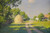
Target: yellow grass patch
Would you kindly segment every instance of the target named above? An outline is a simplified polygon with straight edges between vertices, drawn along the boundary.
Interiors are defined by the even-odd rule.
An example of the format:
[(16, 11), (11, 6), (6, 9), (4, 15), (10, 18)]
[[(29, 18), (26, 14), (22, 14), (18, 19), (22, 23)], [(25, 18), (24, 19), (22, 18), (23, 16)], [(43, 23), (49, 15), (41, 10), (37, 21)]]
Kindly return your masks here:
[(50, 28), (50, 21), (46, 21), (48, 22), (45, 21), (41, 22), (34, 22), (31, 24), (35, 24), (31, 26), (42, 26), (48, 28)]

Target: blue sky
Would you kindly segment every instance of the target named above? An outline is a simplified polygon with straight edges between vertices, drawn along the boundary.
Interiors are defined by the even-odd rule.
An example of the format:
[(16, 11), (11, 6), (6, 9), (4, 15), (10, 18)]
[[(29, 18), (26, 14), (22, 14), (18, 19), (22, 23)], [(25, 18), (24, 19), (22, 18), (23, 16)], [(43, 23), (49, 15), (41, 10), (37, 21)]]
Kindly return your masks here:
[(41, 13), (46, 14), (49, 12), (50, 12), (50, 3), (49, 5), (50, 1), (50, 0), (22, 0), (22, 1), (21, 5), (17, 6), (19, 7), (19, 10), (20, 8), (22, 12), (23, 10), (30, 18), (34, 18), (32, 17), (36, 16)]

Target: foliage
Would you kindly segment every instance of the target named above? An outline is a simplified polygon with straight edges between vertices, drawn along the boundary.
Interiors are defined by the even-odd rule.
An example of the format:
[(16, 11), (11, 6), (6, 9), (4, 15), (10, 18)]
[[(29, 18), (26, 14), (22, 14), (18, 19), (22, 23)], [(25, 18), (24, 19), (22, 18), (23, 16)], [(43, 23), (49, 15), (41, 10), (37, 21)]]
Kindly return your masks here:
[(23, 16), (24, 21), (31, 19), (26, 15), (28, 14), (24, 14), (26, 13), (21, 11), (20, 14), (21, 15)]
[(25, 14), (24, 19), (24, 21), (31, 19)]
[(22, 15), (24, 17), (25, 16), (25, 12), (22, 12), (21, 10), (20, 15)]
[(33, 19), (33, 20), (37, 20), (36, 19), (37, 16), (34, 16)]
[(18, 8), (12, 8), (14, 9), (10, 9), (12, 10), (10, 11), (12, 15), (11, 14), (11, 18), (15, 19), (13, 18), (20, 13), (20, 9)]
[[(50, 16), (48, 18), (50, 21)], [(47, 14), (50, 15), (50, 13)]]
[[(12, 8), (14, 5), (15, 7), (18, 6), (19, 4), (21, 4), (21, 0), (0, 0), (0, 18), (2, 19), (0, 21), (1, 23), (5, 22), (5, 20), (10, 20), (12, 18), (10, 17), (12, 15), (10, 6), (12, 4)], [(17, 3), (16, 2), (17, 2)], [(16, 3), (16, 4), (15, 3)], [(17, 10), (18, 11), (18, 10)]]
[(3, 16), (0, 16), (0, 29), (3, 23), (4, 24), (6, 20), (5, 20)]
[(50, 21), (50, 16), (48, 18)]
[(4, 22), (4, 17), (0, 16), (0, 23), (3, 22)]
[(41, 22), (43, 17), (44, 18), (43, 12), (42, 14), (41, 12), (38, 16), (38, 17)]
[(10, 6), (5, 6), (4, 8), (3, 15), (7, 21), (7, 19), (9, 19), (10, 14), (10, 10), (11, 10)]
[(13, 4), (11, 5), (16, 6), (18, 5), (14, 3), (18, 2), (19, 5), (21, 2), (21, 0), (0, 0), (0, 4), (3, 6)]
[(44, 21), (47, 21), (47, 19), (44, 19)]
[(47, 14), (50, 15), (50, 13)]

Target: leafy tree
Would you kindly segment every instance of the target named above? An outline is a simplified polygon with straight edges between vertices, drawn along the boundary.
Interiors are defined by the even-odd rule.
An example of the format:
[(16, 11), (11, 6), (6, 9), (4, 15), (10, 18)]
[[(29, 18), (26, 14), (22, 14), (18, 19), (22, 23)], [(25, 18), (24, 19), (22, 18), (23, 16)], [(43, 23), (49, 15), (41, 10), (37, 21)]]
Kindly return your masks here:
[(33, 19), (33, 20), (37, 20), (36, 19), (37, 16), (34, 16)]
[(4, 17), (0, 16), (0, 22), (1, 24), (4, 20)]
[(50, 15), (50, 13), (47, 14)]
[(11, 16), (13, 17), (10, 17), (14, 19), (15, 16), (19, 14), (20, 14), (20, 9), (18, 8), (12, 8), (14, 9), (10, 9), (12, 10), (10, 11), (12, 15)]
[(29, 20), (31, 19), (25, 14), (24, 19), (24, 21)]
[(3, 16), (0, 16), (0, 29), (3, 23), (4, 24), (6, 20), (5, 20)]
[(10, 14), (10, 10), (11, 10), (10, 6), (5, 6), (4, 9), (4, 13), (3, 11), (4, 18), (5, 16), (8, 20)]
[(48, 13), (49, 17), (48, 18), (50, 21), (50, 13)]
[(25, 21), (30, 19), (27, 15), (27, 13), (26, 15), (24, 11), (22, 12), (21, 10), (20, 15), (22, 15), (24, 20)]
[[(6, 5), (8, 5), (13, 4), (11, 5), (16, 6), (21, 3), (21, 0), (0, 0), (0, 4), (4, 7)], [(14, 4), (17, 2), (18, 2), (18, 4)]]
[(25, 12), (24, 11), (22, 12), (21, 10), (20, 15), (22, 15), (24, 17), (25, 16)]
[(44, 18), (43, 12), (42, 14), (41, 12), (38, 16), (38, 17), (41, 22), (43, 17)]
[(50, 16), (48, 18), (50, 21)]
[[(10, 6), (11, 3), (13, 6), (16, 6), (21, 3), (21, 0), (0, 0), (0, 9), (2, 11), (2, 16), (4, 11), (5, 11), (3, 10), (5, 6)], [(17, 3), (16, 3), (17, 2)], [(16, 4), (15, 3), (16, 3)]]
[[(0, 12), (0, 19), (1, 17), (0, 22), (0, 27), (3, 23), (7, 22), (5, 21), (9, 19), (10, 11), (10, 6), (6, 6), (3, 8), (3, 12), (4, 13)], [(3, 15), (3, 16), (2, 17), (2, 15)]]
[[(10, 10), (11, 10), (10, 6), (12, 3), (13, 8), (15, 5), (15, 7), (19, 5), (20, 3), (21, 5), (21, 0), (0, 0), (0, 14), (1, 18), (0, 23), (1, 21), (4, 22), (3, 20), (11, 19), (10, 18), (10, 17), (12, 14)], [(17, 11), (18, 11), (18, 10), (17, 9)], [(2, 23), (1, 22), (1, 24), (2, 24)]]

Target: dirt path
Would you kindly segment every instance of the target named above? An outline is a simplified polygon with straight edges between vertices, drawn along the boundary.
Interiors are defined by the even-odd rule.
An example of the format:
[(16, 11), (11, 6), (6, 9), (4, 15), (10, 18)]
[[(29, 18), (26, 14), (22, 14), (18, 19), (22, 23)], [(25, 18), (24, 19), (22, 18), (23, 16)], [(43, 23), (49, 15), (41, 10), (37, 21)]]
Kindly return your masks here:
[(44, 33), (39, 30), (33, 27), (32, 27), (31, 23), (29, 26), (33, 29), (35, 30), (33, 31), (36, 31), (38, 33)]
[(26, 28), (28, 33), (32, 33), (28, 26), (28, 24), (26, 24)]

